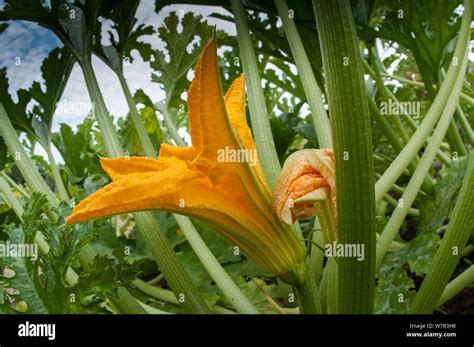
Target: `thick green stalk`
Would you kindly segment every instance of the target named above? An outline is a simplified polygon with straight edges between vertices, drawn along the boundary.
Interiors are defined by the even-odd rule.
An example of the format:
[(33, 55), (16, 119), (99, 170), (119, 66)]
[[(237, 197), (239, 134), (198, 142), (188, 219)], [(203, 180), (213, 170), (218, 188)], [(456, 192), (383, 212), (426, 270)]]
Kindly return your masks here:
[(412, 313), (430, 313), (435, 309), (444, 289), (453, 273), (460, 257), (460, 253), (465, 246), (470, 236), (474, 229), (472, 222), (472, 217), (474, 213), (474, 174), (474, 154), (471, 153), (467, 170), (458, 198), (450, 219), (448, 227), (429, 269), (413, 302), (410, 311)]
[[(376, 202), (380, 201), (390, 188), (397, 180), (408, 165), (413, 159), (432, 131), (445, 107), (448, 103), (452, 103), (454, 98), (453, 87), (457, 79), (462, 79), (464, 74), (461, 68), (462, 63), (452, 64), (442, 85), (422, 123), (418, 127), (416, 132), (387, 170), (376, 183)], [(460, 61), (465, 55), (469, 40), (471, 13), (470, 1), (468, 0), (464, 15), (462, 21), (460, 32), (454, 55)]]
[(108, 298), (114, 305), (120, 313), (127, 314), (146, 314), (148, 313), (130, 293), (127, 289), (123, 287), (119, 287), (117, 290), (116, 295), (109, 295)]
[[(296, 287), (298, 298), (300, 313), (305, 314), (318, 314), (322, 313), (322, 309), (320, 301), (319, 293), (313, 271), (307, 271), (305, 280), (304, 284)], [(309, 259), (307, 263), (309, 266)]]
[(61, 200), (68, 200), (69, 196), (61, 176), (58, 165), (57, 164), (52, 153), (51, 146), (51, 145), (47, 147), (46, 146), (45, 150), (47, 154), (50, 165), (50, 167), (57, 190), (58, 193)]
[[(389, 221), (382, 232), (380, 240), (377, 246), (377, 268), (381, 264), (383, 259), (405, 218), (418, 193), (424, 178), (429, 170), (448, 128), (453, 115), (462, 86), (463, 78), (459, 78), (455, 83), (452, 92), (452, 97), (451, 102), (447, 104), (442, 114), (437, 126), (421, 159), (406, 188), (404, 193), (401, 198), (403, 206), (395, 209)], [(467, 49), (463, 55), (461, 72), (464, 72), (467, 66)]]
[(189, 219), (189, 218), (178, 215), (173, 215), (189, 243), (207, 271), (218, 287), (237, 310), (239, 313), (258, 314), (259, 312), (242, 292), (239, 288), (223, 268), (207, 246)]
[(264, 96), (261, 85), (260, 75), (257, 64), (257, 60), (250, 34), (250, 31), (245, 11), (241, 0), (231, 0), (232, 10), (235, 20), (237, 31), (237, 38), (244, 72), (246, 77), (247, 93), (253, 135), (255, 140), (260, 162), (270, 188), (272, 192), (278, 179), (281, 168), (278, 158), (271, 130), (269, 115), (267, 110)]
[[(208, 272), (219, 288), (240, 313), (245, 313), (256, 314), (258, 311), (230, 277), (202, 239), (192, 223), (187, 217), (177, 214), (173, 215), (185, 235), (186, 238), (196, 254)], [(140, 124), (142, 129), (139, 133), (140, 138), (145, 137), (147, 139), (141, 139), (142, 147), (147, 155), (154, 158), (156, 157), (156, 152), (137, 111), (136, 105), (126, 81), (122, 75), (121, 79), (121, 83), (129, 106), (131, 115), (135, 114), (135, 118), (134, 125)], [(172, 133), (181, 140), (176, 131)], [(173, 139), (178, 143), (178, 139)]]
[(290, 47), (306, 97), (308, 104), (310, 108), (320, 148), (332, 148), (332, 144), (331, 129), (328, 117), (325, 110), (322, 93), (315, 78), (302, 41), (300, 37), (296, 26), (293, 20), (289, 16), (289, 10), (285, 0), (275, 0), (275, 5), (282, 21), (288, 43)]
[[(209, 313), (209, 308), (198, 289), (194, 284), (174, 252), (168, 240), (151, 212), (133, 213), (138, 228), (153, 256), (175, 294), (183, 298), (181, 303), (187, 312), (192, 313)], [(94, 112), (99, 125), (104, 142), (108, 152), (111, 157), (117, 157), (123, 154), (123, 149), (120, 143), (118, 136), (108, 112), (105, 104), (95, 75), (90, 62), (83, 62), (81, 65), (90, 97), (94, 105)]]
[(363, 75), (363, 67), (359, 51), (355, 25), (349, 1), (343, 0), (313, 0), (323, 59), (323, 64), (327, 85), (328, 100), (333, 136), (336, 171), (338, 234), (338, 243), (345, 245), (364, 245), (365, 256), (363, 261), (359, 261), (354, 257), (342, 257), (338, 259), (338, 309), (340, 313), (373, 313), (375, 268), (375, 213), (374, 170), (372, 152), (370, 118)]
[(157, 154), (157, 150), (155, 149), (152, 142), (142, 121), (137, 109), (136, 104), (129, 87), (124, 76), (122, 72), (117, 74), (129, 108), (131, 120), (138, 135), (141, 144), (144, 151), (147, 156), (152, 158), (156, 158)]
[(474, 283), (474, 265), (471, 265), (459, 275), (450, 282), (447, 285), (443, 291), (441, 296), (436, 306), (439, 307), (443, 305), (448, 301), (452, 299), (464, 289)]
[(45, 195), (52, 206), (57, 207), (58, 205), (58, 201), (56, 197), (39, 173), (35, 166), (35, 165), (28, 155), (20, 142), (9, 118), (2, 104), (0, 102), (0, 124), (2, 125), (0, 128), (0, 134), (3, 138), (21, 173), (27, 183), (33, 191), (39, 192)]
[(195, 286), (171, 247), (168, 240), (162, 231), (155, 217), (150, 213), (133, 213), (134, 218), (147, 246), (160, 268), (169, 285), (177, 297), (181, 298), (180, 304), (184, 307), (187, 312), (192, 313), (209, 313), (209, 308), (198, 289)]

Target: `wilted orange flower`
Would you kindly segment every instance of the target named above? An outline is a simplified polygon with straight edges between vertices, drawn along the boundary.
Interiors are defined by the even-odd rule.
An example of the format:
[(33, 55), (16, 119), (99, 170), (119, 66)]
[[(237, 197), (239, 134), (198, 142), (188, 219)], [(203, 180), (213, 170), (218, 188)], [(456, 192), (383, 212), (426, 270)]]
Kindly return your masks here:
[(81, 202), (67, 219), (67, 224), (134, 211), (153, 210), (163, 210), (199, 218), (223, 236), (239, 247), (243, 253), (267, 271), (276, 274), (289, 283), (302, 284), (305, 271), (304, 252), (301, 242), (291, 228), (281, 223), (272, 210), (271, 195), (256, 156), (255, 145), (245, 118), (244, 89), (244, 76), (237, 78), (223, 99), (217, 61), (215, 40), (211, 40), (205, 47), (195, 70), (195, 76), (188, 94), (188, 99), (192, 147), (178, 147), (162, 144), (158, 159), (138, 157), (101, 158), (101, 165), (113, 181)]
[(332, 149), (307, 149), (297, 151), (288, 157), (284, 165), (274, 192), (273, 205), (275, 211), (278, 217), (282, 222), (290, 225), (294, 223), (297, 219), (304, 220), (315, 216), (316, 212), (315, 202), (331, 198), (333, 206), (333, 214), (334, 220), (336, 215), (336, 189), (334, 159)]

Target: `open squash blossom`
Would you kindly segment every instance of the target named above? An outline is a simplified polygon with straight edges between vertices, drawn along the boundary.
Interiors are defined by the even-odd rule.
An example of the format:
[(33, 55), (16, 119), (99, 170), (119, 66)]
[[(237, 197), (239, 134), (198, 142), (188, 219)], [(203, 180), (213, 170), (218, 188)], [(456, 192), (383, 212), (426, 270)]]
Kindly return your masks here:
[(322, 200), (331, 199), (333, 207), (332, 211), (334, 222), (336, 218), (336, 189), (334, 159), (332, 149), (306, 149), (300, 150), (290, 155), (285, 162), (275, 189), (273, 200), (273, 207), (279, 219), (284, 223), (291, 225), (297, 220), (304, 220), (315, 216), (317, 211), (314, 203)]
[(67, 219), (67, 224), (134, 211), (163, 210), (198, 218), (239, 247), (242, 252), (266, 271), (276, 274), (289, 283), (300, 284), (304, 281), (305, 268), (303, 248), (297, 236), (290, 227), (279, 222), (272, 209), (271, 195), (256, 156), (256, 148), (249, 128), (246, 122), (244, 98), (245, 89), (243, 75), (236, 79), (229, 89), (224, 99), (222, 95), (216, 52), (215, 40), (210, 40), (205, 47), (195, 70), (195, 76), (188, 94), (190, 129), (192, 147), (178, 147), (162, 144), (158, 158), (135, 157), (101, 158), (101, 165), (113, 181), (78, 204)]

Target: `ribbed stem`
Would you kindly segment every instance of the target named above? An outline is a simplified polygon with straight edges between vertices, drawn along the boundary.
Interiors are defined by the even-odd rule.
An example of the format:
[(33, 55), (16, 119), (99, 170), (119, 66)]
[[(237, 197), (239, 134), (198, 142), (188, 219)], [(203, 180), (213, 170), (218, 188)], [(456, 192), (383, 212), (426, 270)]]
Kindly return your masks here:
[[(474, 174), (474, 154), (471, 153), (467, 170), (459, 195), (446, 231), (439, 247), (429, 269), (413, 302), (410, 311), (412, 313), (430, 313), (435, 309), (444, 289), (446, 286), (460, 258), (460, 253), (465, 246), (470, 236), (474, 229), (472, 222), (472, 217), (474, 213)], [(467, 0), (464, 7), (470, 6), (469, 0)]]
[(290, 47), (306, 97), (306, 99), (310, 109), (320, 148), (332, 148), (332, 144), (331, 129), (328, 117), (325, 110), (322, 93), (314, 76), (309, 60), (305, 51), (303, 43), (300, 37), (296, 26), (293, 20), (289, 16), (289, 10), (285, 0), (275, 0), (275, 5), (282, 21), (288, 43)]
[(257, 60), (253, 44), (251, 39), (249, 27), (246, 14), (241, 0), (231, 0), (232, 10), (235, 20), (237, 31), (237, 39), (243, 68), (246, 78), (248, 104), (250, 112), (250, 117), (252, 128), (253, 136), (255, 140), (260, 162), (271, 191), (273, 190), (278, 179), (281, 168), (278, 158), (271, 130), (269, 115), (267, 110), (262, 88), (260, 75), (257, 64)]
[(360, 56), (354, 20), (349, 2), (345, 0), (313, 0), (323, 59), (324, 74), (326, 78), (328, 99), (332, 129), (336, 170), (338, 237), (339, 244), (364, 245), (365, 256), (363, 261), (359, 261), (354, 257), (342, 257), (338, 259), (338, 309), (340, 313), (369, 313), (373, 312), (374, 296), (375, 262), (375, 213), (374, 170), (372, 152), (370, 118), (363, 74), (363, 67)]

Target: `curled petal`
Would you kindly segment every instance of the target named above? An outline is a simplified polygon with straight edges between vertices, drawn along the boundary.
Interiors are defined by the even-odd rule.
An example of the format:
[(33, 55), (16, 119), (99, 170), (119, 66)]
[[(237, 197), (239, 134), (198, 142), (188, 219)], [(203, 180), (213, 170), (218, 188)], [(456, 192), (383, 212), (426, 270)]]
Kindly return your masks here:
[(314, 206), (314, 202), (331, 198), (333, 205), (335, 218), (336, 204), (336, 195), (334, 163), (332, 150), (328, 149), (307, 149), (298, 151), (289, 156), (285, 163), (276, 186), (273, 198), (273, 207), (279, 219), (286, 224), (292, 224), (298, 219), (308, 219), (314, 216), (317, 212)]

